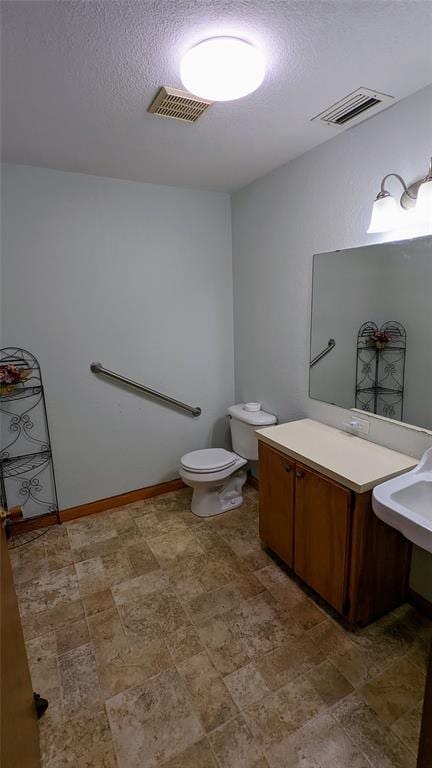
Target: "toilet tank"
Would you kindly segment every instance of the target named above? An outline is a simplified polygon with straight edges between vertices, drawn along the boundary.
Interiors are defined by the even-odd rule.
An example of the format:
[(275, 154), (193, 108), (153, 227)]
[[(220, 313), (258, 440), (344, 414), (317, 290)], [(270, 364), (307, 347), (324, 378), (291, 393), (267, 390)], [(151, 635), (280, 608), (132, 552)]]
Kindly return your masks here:
[(258, 460), (258, 441), (255, 435), (255, 430), (267, 426), (275, 424), (277, 420), (275, 416), (264, 411), (260, 407), (258, 403), (242, 403), (228, 407), (228, 411), (230, 418), (230, 425), (233, 451), (244, 458), (251, 460)]

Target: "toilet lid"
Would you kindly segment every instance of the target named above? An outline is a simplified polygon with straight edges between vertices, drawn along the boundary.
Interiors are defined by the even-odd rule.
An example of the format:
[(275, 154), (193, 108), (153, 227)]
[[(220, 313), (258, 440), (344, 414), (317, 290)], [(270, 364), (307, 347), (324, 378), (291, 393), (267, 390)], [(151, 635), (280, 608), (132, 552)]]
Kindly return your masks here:
[(228, 468), (236, 462), (237, 455), (224, 449), (214, 448), (194, 451), (184, 455), (181, 459), (181, 465), (186, 469), (194, 472), (203, 473), (223, 470)]

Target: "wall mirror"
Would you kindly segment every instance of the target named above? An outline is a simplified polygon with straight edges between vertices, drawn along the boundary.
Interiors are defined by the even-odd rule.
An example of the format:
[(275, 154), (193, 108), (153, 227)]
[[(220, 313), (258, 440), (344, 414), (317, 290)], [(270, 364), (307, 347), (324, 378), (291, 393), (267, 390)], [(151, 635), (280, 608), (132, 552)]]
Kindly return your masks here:
[(314, 256), (309, 394), (312, 398), (349, 409), (355, 408), (432, 430), (432, 235), (415, 239), (318, 254)]

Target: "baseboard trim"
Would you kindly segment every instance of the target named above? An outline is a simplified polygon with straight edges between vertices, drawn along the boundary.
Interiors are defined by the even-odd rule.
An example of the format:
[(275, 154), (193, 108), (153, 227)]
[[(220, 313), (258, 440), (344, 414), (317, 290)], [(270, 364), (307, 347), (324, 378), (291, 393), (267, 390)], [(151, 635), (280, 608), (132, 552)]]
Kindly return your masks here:
[[(138, 489), (85, 504), (65, 509), (60, 511), (60, 522), (66, 522), (75, 519), (129, 504), (149, 498), (155, 497), (169, 492), (179, 490), (186, 487), (181, 479), (174, 480)], [(23, 533), (32, 530), (49, 526), (56, 523), (57, 519), (55, 514), (50, 514), (38, 519), (19, 522), (14, 525), (14, 531), (17, 533)]]
[(428, 618), (432, 620), (432, 603), (427, 599), (420, 594), (408, 587), (407, 594), (407, 599), (409, 603), (415, 607)]
[(254, 489), (259, 490), (259, 481), (256, 477), (249, 473), (248, 474), (247, 479), (247, 483), (253, 487)]

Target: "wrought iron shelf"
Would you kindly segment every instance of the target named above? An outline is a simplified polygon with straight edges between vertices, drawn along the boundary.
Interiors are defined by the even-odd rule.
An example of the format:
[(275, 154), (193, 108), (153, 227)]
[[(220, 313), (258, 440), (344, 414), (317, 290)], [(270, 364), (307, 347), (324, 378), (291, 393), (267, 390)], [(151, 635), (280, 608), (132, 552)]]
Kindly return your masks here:
[(387, 351), (405, 351), (405, 347), (401, 346), (391, 346), (387, 344), (381, 348), (376, 347), (374, 344), (364, 344), (359, 343), (358, 349), (365, 350), (375, 351), (379, 353)]
[(364, 392), (373, 392), (389, 394), (402, 394), (404, 389), (398, 388), (390, 388), (379, 386), (371, 386), (369, 387), (357, 387), (355, 391), (359, 393)]
[(42, 467), (45, 463), (51, 459), (51, 449), (47, 449), (42, 451), (26, 454), (20, 456), (8, 457), (0, 459), (0, 465), (2, 469), (3, 477), (15, 477), (30, 471)]
[(12, 392), (8, 394), (0, 394), (0, 401), (9, 401), (18, 400), (22, 399), (26, 397), (30, 397), (41, 393), (43, 389), (41, 385), (35, 386), (20, 387), (19, 386)]
[[(385, 322), (379, 329), (374, 321), (367, 321), (360, 327), (357, 338), (357, 353), (355, 399), (356, 408), (402, 421), (403, 417), (406, 340), (406, 332), (404, 326), (396, 321)], [(386, 334), (390, 342), (381, 347), (377, 347), (375, 343), (371, 342), (371, 337), (380, 332)]]
[[(22, 508), (24, 521), (54, 513), (59, 523), (58, 503), (43, 383), (39, 363), (31, 353), (20, 348), (9, 347), (0, 350), (0, 366), (10, 365), (26, 373), (10, 393), (3, 392), (0, 396), (0, 418), (1, 438), (0, 461), (0, 502), (6, 511), (15, 505)], [(9, 526), (13, 541), (15, 522)]]

